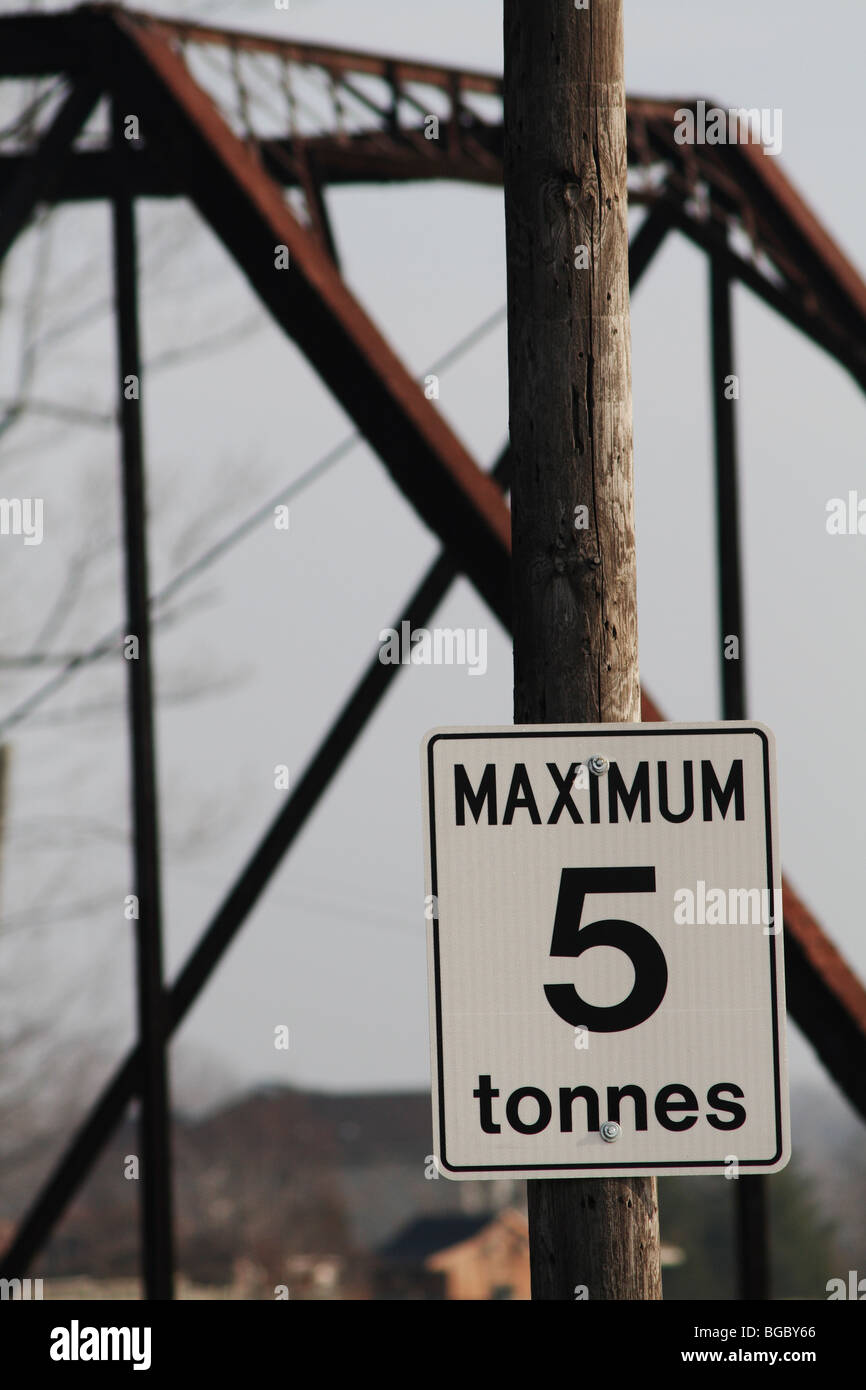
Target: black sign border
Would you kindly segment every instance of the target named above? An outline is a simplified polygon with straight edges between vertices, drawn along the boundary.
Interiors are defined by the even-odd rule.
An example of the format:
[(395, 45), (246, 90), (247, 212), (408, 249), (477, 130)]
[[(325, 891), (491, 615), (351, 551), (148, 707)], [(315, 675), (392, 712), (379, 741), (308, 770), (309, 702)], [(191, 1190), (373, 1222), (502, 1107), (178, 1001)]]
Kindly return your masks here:
[[(433, 750), (438, 741), (546, 737), (635, 737), (703, 734), (713, 736), (752, 734), (761, 739), (764, 779), (765, 837), (768, 886), (777, 910), (773, 921), (778, 917), (774, 879), (769, 742), (764, 729), (749, 724), (698, 726), (616, 728), (588, 725), (571, 727), (527, 728), (516, 726), (511, 730), (440, 732), (432, 734), (427, 744), (428, 797), (431, 864), (431, 893), (438, 898)], [(629, 1170), (639, 1175), (652, 1175), (663, 1169), (725, 1169), (725, 1160), (686, 1160), (563, 1164), (451, 1165), (446, 1158), (443, 1037), (438, 915), (432, 919), (433, 936), (438, 1109), (438, 1128), (441, 1152), (436, 1157), (437, 1164), (447, 1173), (579, 1173), (583, 1171)], [(782, 933), (769, 934), (770, 954), (774, 1072), (776, 1151), (770, 1159), (739, 1159), (741, 1167), (770, 1167), (777, 1164), (783, 1153), (779, 1000), (778, 996), (776, 944)]]

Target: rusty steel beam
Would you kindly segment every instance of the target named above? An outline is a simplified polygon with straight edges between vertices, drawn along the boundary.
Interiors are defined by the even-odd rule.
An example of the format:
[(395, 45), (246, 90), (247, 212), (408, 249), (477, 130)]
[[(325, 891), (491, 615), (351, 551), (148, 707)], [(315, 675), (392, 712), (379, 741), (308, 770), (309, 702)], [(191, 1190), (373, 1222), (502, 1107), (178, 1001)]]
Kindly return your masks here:
[[(697, 179), (705, 179), (712, 192), (712, 217), (717, 235), (726, 217), (736, 217), (775, 264), (781, 285), (741, 257), (733, 257), (727, 268), (787, 318), (840, 360), (863, 385), (866, 329), (866, 284), (773, 160), (764, 155), (759, 144), (682, 147), (674, 139), (677, 111), (696, 106), (696, 98), (653, 99), (637, 96), (628, 99), (631, 164), (660, 160), (669, 163), (668, 197), (678, 184), (678, 211), (683, 231), (699, 244), (714, 231), (686, 214), (683, 204)], [(0, 19), (0, 74), (16, 75), (81, 67), (98, 45), (93, 39), (108, 25), (134, 27), (142, 36), (161, 37), (166, 46), (218, 45), (232, 52), (264, 53), (326, 72), (350, 91), (349, 76), (360, 73), (379, 77), (396, 93), (409, 81), (440, 88), (459, 107), (463, 93), (501, 94), (501, 80), (494, 75), (363, 52), (295, 42), (121, 11), (111, 6), (86, 6), (63, 16), (25, 16)], [(427, 142), (419, 130), (388, 129), (309, 141), (310, 166), (320, 183), (447, 178), (494, 184), (500, 181), (502, 126), (476, 121), (466, 140)], [(107, 193), (106, 168), (95, 163), (99, 156), (79, 155), (83, 168), (64, 177), (62, 196), (95, 197)], [(141, 191), (159, 197), (177, 192), (170, 169), (161, 178), (144, 157), (140, 163)], [(287, 184), (295, 177), (278, 158), (291, 141), (263, 141), (263, 162), (273, 178)]]
[(835, 313), (855, 332), (866, 324), (866, 285), (859, 273), (808, 206), (787, 175), (779, 168), (777, 160), (764, 154), (760, 145), (752, 143), (734, 146), (733, 174), (760, 220), (773, 229), (773, 233), (783, 244), (786, 253), (795, 263), (805, 283), (824, 304), (829, 301)]
[[(508, 622), (511, 598), (507, 567), (502, 560), (511, 545), (508, 507), (492, 479), (480, 469), (343, 282), (319, 240), (294, 217), (280, 190), (249, 149), (233, 134), (208, 96), (193, 82), (183, 63), (160, 34), (123, 14), (112, 15), (100, 35), (101, 55), (109, 84), (141, 114), (146, 140), (182, 174), (189, 196), (220, 237), (275, 320), (292, 337), (383, 462), (413, 506), (455, 556), (501, 621)], [(288, 249), (290, 269), (275, 270), (275, 253), (280, 245)]]
[(60, 14), (27, 14), (0, 16), (0, 77), (36, 77), (69, 70), (73, 66), (86, 66), (93, 37), (106, 18), (125, 16), (130, 22), (172, 44), (206, 45), (279, 57), (285, 61), (324, 69), (338, 77), (344, 74), (367, 75), (402, 84), (416, 83), (449, 91), (456, 78), (462, 91), (488, 95), (501, 95), (501, 79), (493, 74), (400, 58), (394, 58), (370, 52), (284, 40), (267, 35), (236, 31), (97, 4), (82, 6)]
[[(695, 99), (656, 101), (633, 97), (628, 104), (630, 139), (636, 164), (660, 160), (668, 165), (664, 194), (681, 231), (711, 254), (723, 249), (730, 219), (736, 219), (752, 241), (755, 252), (767, 257), (777, 274), (773, 279), (757, 263), (732, 253), (727, 258), (727, 269), (793, 324), (837, 358), (866, 387), (866, 283), (802, 198), (775, 158), (766, 155), (759, 140), (720, 146), (679, 146), (674, 139), (677, 110), (696, 107)], [(694, 218), (684, 206), (699, 181), (705, 181), (710, 191), (708, 218)]]
[[(63, 15), (24, 15), (0, 18), (0, 76), (22, 76), (64, 71), (86, 65), (95, 37), (107, 22), (162, 39), (167, 46), (198, 45), (220, 46), (231, 51), (270, 54), (289, 62), (324, 70), (338, 81), (352, 74), (376, 75), (395, 90), (410, 82), (436, 87), (457, 101), (466, 92), (502, 96), (502, 80), (493, 74), (355, 50), (303, 43), (127, 11), (111, 5), (86, 5)], [(628, 120), (633, 137), (640, 126), (649, 130), (655, 152), (717, 183), (721, 177), (735, 204), (747, 186), (748, 200), (760, 222), (774, 228), (778, 246), (794, 246), (809, 262), (808, 278), (837, 299), (840, 308), (852, 307), (859, 320), (866, 318), (866, 284), (779, 168), (777, 161), (764, 156), (759, 143), (684, 148), (675, 143), (676, 112), (696, 106), (696, 98), (650, 98), (635, 96), (628, 98)]]
[[(445, 180), (501, 187), (501, 163), (490, 167), (462, 151), (439, 150), (432, 158), (422, 132), (403, 129), (399, 141), (378, 130), (341, 137), (321, 136), (304, 138), (309, 165), (323, 185), (361, 185)], [(113, 161), (109, 150), (89, 149), (74, 152), (60, 169), (47, 201), (68, 202), (107, 199), (113, 195)], [(136, 153), (135, 196), (179, 197), (186, 191), (177, 171), (156, 158), (145, 146)], [(256, 143), (267, 173), (284, 187), (301, 187), (301, 177), (295, 165), (296, 140), (267, 138)], [(0, 194), (32, 163), (33, 154), (0, 153)], [(501, 127), (487, 127), (483, 138), (485, 150), (493, 160), (501, 159)]]
[[(726, 270), (787, 321), (837, 359), (862, 384), (866, 385), (866, 332), (857, 331), (856, 320), (843, 325), (825, 301), (817, 301), (811, 288), (774, 283), (760, 268), (731, 249), (721, 228), (691, 216), (672, 190), (659, 195), (631, 192), (630, 202), (667, 210), (668, 221), (693, 243), (725, 263)], [(403, 132), (398, 142), (376, 131), (341, 139), (317, 136), (304, 141), (310, 168), (317, 182), (323, 185), (443, 178), (496, 185), (501, 175), (462, 154), (439, 151), (431, 159), (428, 142), (418, 132)], [(45, 195), (57, 201), (111, 197), (114, 173), (111, 155), (103, 151), (81, 151), (70, 156), (56, 171), (52, 189)], [(184, 194), (183, 178), (177, 170), (159, 161), (146, 146), (135, 155), (134, 190), (138, 196), (169, 197)], [(258, 145), (266, 171), (284, 186), (301, 186), (291, 140), (265, 140)], [(0, 193), (27, 168), (32, 155), (0, 155)], [(502, 132), (490, 126), (487, 137), (490, 153), (497, 157)], [(858, 278), (850, 266), (845, 273)]]
[(866, 1044), (866, 989), (787, 880), (783, 879), (783, 906), (785, 937), (786, 992), (789, 1012), (809, 1039), (818, 1056), (840, 1088), (862, 1115), (866, 1116), (866, 1066), (863, 1061)]
[[(402, 127), (398, 138), (379, 130), (339, 138), (314, 136), (306, 141), (310, 159), (321, 179), (327, 183), (368, 183), (426, 181), (442, 179), (498, 187), (502, 186), (502, 127), (477, 123), (464, 132), (476, 142), (476, 154), (469, 144), (456, 145), (452, 142), (426, 140), (422, 130)], [(266, 160), (281, 142), (264, 142), (263, 151)]]
[[(687, 237), (710, 252), (722, 247), (725, 220), (735, 218), (757, 238), (756, 245), (775, 265), (775, 277), (755, 262), (727, 250), (727, 271), (838, 360), (866, 388), (866, 285), (775, 164), (752, 145), (682, 149), (672, 139), (677, 102), (630, 98), (631, 165), (639, 167), (647, 157), (669, 162), (666, 197), (673, 220)], [(382, 127), (368, 131), (304, 138), (308, 164), (317, 184), (408, 181), (444, 178), (494, 186), (501, 181), (502, 126), (476, 121), (461, 140), (426, 141), (420, 129)], [(109, 158), (104, 151), (81, 151), (59, 170), (53, 201), (110, 197), (112, 172)], [(147, 196), (176, 196), (184, 191), (183, 180), (175, 169), (154, 160), (145, 148), (136, 162), (136, 193)], [(258, 143), (262, 164), (270, 176), (285, 187), (298, 184), (299, 176), (292, 139), (270, 139)], [(685, 205), (697, 179), (706, 179), (711, 190), (711, 218), (692, 217)], [(299, 61), (320, 62), (336, 54), (347, 71), (356, 55), (314, 46), (286, 45)], [(28, 168), (28, 155), (0, 155), (0, 191)], [(138, 15), (135, 22), (148, 34), (171, 34), (173, 27)], [(377, 60), (386, 80), (402, 67), (397, 60)], [(443, 90), (459, 81), (453, 70), (437, 69)], [(637, 188), (630, 193), (632, 203), (654, 202), (653, 195)], [(104, 12), (78, 14), (80, 20), (105, 22)], [(208, 30), (213, 39), (233, 43), (234, 35)], [(458, 82), (461, 92), (474, 75), (468, 74)], [(250, 35), (251, 46), (264, 41)]]
[(286, 61), (323, 68), (336, 76), (348, 73), (374, 76), (399, 87), (408, 81), (449, 91), (457, 81), (461, 91), (501, 96), (502, 80), (490, 73), (421, 62), (416, 60), (388, 57), (362, 50), (343, 49), (322, 45), (299, 43), (254, 33), (230, 30), (127, 11), (129, 21), (169, 41), (174, 40), (194, 44), (206, 44), (280, 57)]
[[(820, 298), (830, 301), (838, 314), (852, 314), (852, 325), (866, 323), (866, 283), (781, 168), (777, 157), (768, 156), (758, 138), (742, 143), (685, 147), (675, 142), (676, 111), (696, 108), (696, 100), (655, 100), (636, 97), (628, 100), (628, 115), (631, 126), (641, 121), (648, 126), (656, 152), (707, 179), (726, 195), (730, 212), (748, 206), (757, 233), (799, 270), (800, 276)], [(723, 103), (707, 100), (706, 105), (725, 109)]]
[[(727, 271), (789, 323), (839, 361), (861, 385), (866, 385), (866, 336), (844, 329), (819, 302), (811, 305), (790, 287), (773, 283), (761, 269), (731, 249), (720, 229), (690, 216), (672, 195), (660, 197), (639, 192), (630, 194), (630, 202), (666, 210), (668, 221), (697, 246), (725, 262)], [(349, 145), (326, 136), (308, 140), (310, 165), (321, 185), (398, 182), (437, 178), (496, 185), (500, 180), (477, 162), (462, 156), (455, 159), (445, 155), (434, 161), (420, 157), (402, 141), (387, 150), (380, 135), (358, 137)], [(57, 170), (44, 200), (59, 202), (102, 199), (112, 196), (113, 168), (109, 152), (85, 151), (70, 155)], [(135, 154), (134, 191), (138, 197), (181, 197), (185, 191), (182, 173), (158, 160), (146, 147)], [(288, 139), (261, 141), (262, 162), (269, 175), (287, 187), (301, 186)], [(0, 155), (0, 198), (15, 179), (28, 168), (33, 156)]]
[(731, 248), (723, 231), (688, 215), (679, 203), (669, 197), (662, 197), (658, 205), (664, 205), (672, 226), (720, 264), (728, 275), (740, 282), (790, 324), (836, 359), (866, 391), (866, 321), (861, 331), (849, 331), (834, 319), (830, 311), (817, 301), (810, 305), (789, 286), (777, 286), (757, 267)]
[[(501, 167), (495, 171), (464, 154), (443, 152), (431, 159), (420, 147), (423, 135), (405, 130), (399, 142), (377, 131), (339, 139), (328, 136), (306, 138), (307, 156), (318, 180), (325, 185), (361, 185), (445, 180), (501, 186)], [(58, 203), (107, 199), (112, 196), (114, 179), (112, 155), (109, 150), (89, 149), (74, 152), (61, 168), (45, 200)], [(177, 171), (155, 157), (154, 152), (144, 147), (137, 152), (134, 190), (137, 197), (180, 197), (187, 191)], [(302, 187), (302, 181), (295, 163), (295, 142), (288, 139), (264, 139), (256, 144), (266, 171), (284, 187)], [(0, 196), (20, 174), (31, 166), (33, 154), (0, 153)]]

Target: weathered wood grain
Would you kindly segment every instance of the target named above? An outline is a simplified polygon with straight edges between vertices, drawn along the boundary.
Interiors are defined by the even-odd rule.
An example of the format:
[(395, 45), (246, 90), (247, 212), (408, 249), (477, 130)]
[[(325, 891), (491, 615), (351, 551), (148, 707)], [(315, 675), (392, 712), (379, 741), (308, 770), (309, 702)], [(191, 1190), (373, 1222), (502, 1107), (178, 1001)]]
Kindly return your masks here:
[[(622, 0), (590, 0), (589, 10), (578, 10), (567, 0), (505, 0), (505, 191), (509, 316), (509, 368), (513, 533), (515, 723), (640, 720), (635, 559), (626, 174), (627, 167)], [(656, 1180), (566, 1179), (528, 1183), (533, 1299), (574, 1299), (575, 1289), (585, 1285), (589, 1299), (653, 1299), (661, 1297)], [(586, 247), (587, 267), (579, 269), (580, 247)]]

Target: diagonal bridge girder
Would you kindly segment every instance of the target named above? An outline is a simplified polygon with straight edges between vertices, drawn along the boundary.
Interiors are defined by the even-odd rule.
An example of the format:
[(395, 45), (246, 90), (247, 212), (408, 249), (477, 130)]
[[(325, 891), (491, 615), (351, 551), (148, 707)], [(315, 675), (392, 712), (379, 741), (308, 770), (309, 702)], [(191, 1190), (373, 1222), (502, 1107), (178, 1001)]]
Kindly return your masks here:
[[(511, 545), (509, 512), (495, 484), (477, 465), (346, 286), (326, 249), (289, 209), (278, 186), (264, 171), (252, 151), (232, 132), (209, 97), (192, 82), (183, 63), (159, 34), (119, 14), (102, 35), (111, 88), (140, 113), (143, 126), (160, 159), (181, 171), (189, 196), (226, 246), (277, 323), (294, 340), (385, 465), (404, 494), (447, 545), (501, 621), (508, 622), (511, 595), (507, 572), (494, 559)], [(289, 268), (277, 268), (279, 247), (288, 250)]]

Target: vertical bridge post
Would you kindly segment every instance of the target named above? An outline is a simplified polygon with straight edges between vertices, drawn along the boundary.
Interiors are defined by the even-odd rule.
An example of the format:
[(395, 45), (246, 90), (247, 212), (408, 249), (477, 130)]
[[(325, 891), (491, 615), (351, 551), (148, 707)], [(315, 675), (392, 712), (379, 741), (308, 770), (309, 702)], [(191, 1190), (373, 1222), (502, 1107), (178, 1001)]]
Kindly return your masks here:
[(141, 415), (141, 371), (138, 322), (137, 253), (134, 201), (126, 183), (125, 164), (133, 154), (124, 136), (124, 110), (115, 102), (112, 107), (116, 182), (113, 200), (113, 251), (115, 283), (127, 626), (128, 683), (135, 882), (139, 916), (135, 924), (138, 1028), (142, 1057), (141, 1119), (142, 1263), (145, 1298), (164, 1301), (173, 1298), (172, 1213), (168, 1086), (165, 1061), (160, 862), (156, 778), (146, 522), (146, 502)]
[[(715, 466), (722, 715), (727, 721), (746, 718), (743, 614), (737, 467), (736, 407), (740, 387), (734, 369), (732, 322), (732, 281), (720, 258), (710, 257), (710, 271), (712, 392), (715, 446)], [(769, 1299), (768, 1232), (766, 1204), (766, 1180), (760, 1176), (744, 1176), (735, 1183), (738, 1289), (741, 1300), (764, 1300)]]

